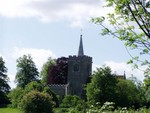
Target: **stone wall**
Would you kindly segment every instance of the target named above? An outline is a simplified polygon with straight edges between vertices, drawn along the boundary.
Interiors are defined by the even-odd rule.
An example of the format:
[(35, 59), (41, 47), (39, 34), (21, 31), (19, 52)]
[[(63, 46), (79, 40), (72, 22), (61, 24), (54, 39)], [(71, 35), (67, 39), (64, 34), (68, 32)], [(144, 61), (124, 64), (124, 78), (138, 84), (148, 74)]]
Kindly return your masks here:
[(62, 97), (66, 96), (67, 94), (68, 96), (68, 88), (69, 84), (52, 84), (48, 86), (50, 87), (50, 88), (56, 95), (60, 95)]

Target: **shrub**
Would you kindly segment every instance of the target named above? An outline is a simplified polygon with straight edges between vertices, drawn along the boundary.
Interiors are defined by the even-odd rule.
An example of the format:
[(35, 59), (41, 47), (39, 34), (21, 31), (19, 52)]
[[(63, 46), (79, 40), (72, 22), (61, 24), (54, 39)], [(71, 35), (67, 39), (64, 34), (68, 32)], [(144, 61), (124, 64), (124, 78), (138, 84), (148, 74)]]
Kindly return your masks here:
[(71, 96), (72, 95), (69, 95), (65, 97), (62, 101), (61, 107), (70, 108), (71, 107), (75, 107), (79, 104), (81, 100), (80, 97), (79, 97), (75, 95)]
[(21, 102), (20, 106), (21, 108), (24, 112), (25, 113), (53, 113), (52, 108), (52, 100), (51, 96), (50, 96), (46, 93), (44, 93), (36, 91), (32, 91), (30, 92), (24, 96)]
[(25, 93), (26, 94), (33, 90), (38, 90), (36, 91), (42, 92), (43, 88), (43, 86), (40, 82), (36, 81), (31, 81), (33, 82), (28, 83), (25, 87), (24, 89)]
[(11, 91), (10, 92), (8, 95), (9, 99), (11, 103), (9, 107), (17, 108), (18, 107), (20, 102), (23, 97), (24, 93), (24, 90), (22, 88), (18, 87), (16, 88)]
[(59, 107), (59, 101), (56, 95), (50, 88), (51, 87), (46, 86), (45, 88), (44, 86), (43, 92), (49, 94), (52, 98), (52, 102), (53, 100), (54, 107)]
[(62, 101), (62, 102), (60, 106), (64, 108), (68, 108), (68, 113), (84, 113), (86, 110), (86, 106), (87, 108), (85, 101), (83, 100), (78, 96), (75, 95), (71, 96), (73, 95), (69, 95), (65, 97)]

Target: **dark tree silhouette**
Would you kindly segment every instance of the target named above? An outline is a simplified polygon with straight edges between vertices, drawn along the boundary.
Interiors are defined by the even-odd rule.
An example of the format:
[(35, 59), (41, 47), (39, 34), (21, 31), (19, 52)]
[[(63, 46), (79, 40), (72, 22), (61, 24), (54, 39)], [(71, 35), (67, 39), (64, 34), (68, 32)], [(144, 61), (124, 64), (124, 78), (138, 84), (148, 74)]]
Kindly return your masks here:
[(67, 73), (68, 69), (68, 58), (64, 57), (60, 57), (62, 58), (58, 58), (56, 61), (56, 64), (55, 65), (50, 67), (48, 70), (48, 84), (66, 84), (67, 82), (67, 75), (68, 71)]

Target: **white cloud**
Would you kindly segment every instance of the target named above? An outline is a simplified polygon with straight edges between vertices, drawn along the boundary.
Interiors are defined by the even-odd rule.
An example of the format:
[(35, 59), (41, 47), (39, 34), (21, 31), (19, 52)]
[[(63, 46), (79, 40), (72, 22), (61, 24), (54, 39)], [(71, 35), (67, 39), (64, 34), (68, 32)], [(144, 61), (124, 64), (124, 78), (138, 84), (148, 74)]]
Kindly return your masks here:
[(12, 53), (12, 57), (15, 59), (19, 59), (17, 58), (24, 56), (22, 55), (26, 55), (30, 54), (33, 59), (33, 61), (34, 61), (36, 65), (40, 72), (42, 66), (47, 60), (49, 57), (56, 58), (56, 55), (50, 50), (41, 49), (27, 48), (22, 48), (14, 47), (14, 49)]
[(15, 80), (15, 75), (13, 74), (8, 74), (9, 80), (9, 82), (8, 83), (11, 88), (15, 88), (16, 87)]
[(14, 83), (16, 71), (15, 72), (16, 66), (15, 68), (16, 64), (16, 59), (19, 59), (17, 58), (24, 56), (22, 55), (26, 55), (30, 54), (33, 59), (33, 60), (35, 63), (36, 67), (37, 67), (39, 72), (40, 72), (43, 65), (47, 60), (49, 57), (56, 58), (56, 55), (50, 50), (41, 49), (27, 48), (21, 48), (15, 47), (11, 50), (13, 51), (11, 52), (8, 54), (7, 54), (6, 58), (9, 59), (8, 62), (5, 63), (8, 65), (6, 65), (8, 69), (8, 76), (10, 80), (9, 85), (12, 87), (10, 88), (15, 88), (16, 86), (16, 84)]
[(112, 11), (102, 7), (103, 3), (104, 5), (104, 0), (98, 1), (100, 0), (71, 0), (73, 1), (67, 0), (0, 0), (0, 15), (13, 18), (20, 17), (34, 17), (38, 18), (42, 21), (44, 22), (57, 21), (65, 20), (70, 22), (72, 26), (80, 26), (84, 23), (89, 21), (91, 17), (96, 17), (101, 15), (105, 15), (106, 13), (107, 12)]
[[(132, 65), (128, 65), (124, 62), (117, 62), (111, 61), (107, 61), (103, 63), (105, 64), (105, 65), (110, 67), (113, 73), (115, 73), (119, 75), (123, 75), (125, 71), (125, 73), (127, 78), (131, 77), (132, 75), (136, 77), (138, 80), (143, 81), (144, 77), (144, 75), (143, 71), (136, 69), (134, 69), (130, 66)], [(93, 64), (93, 70), (97, 70), (96, 69), (97, 66), (98, 68), (102, 66), (100, 65)]]

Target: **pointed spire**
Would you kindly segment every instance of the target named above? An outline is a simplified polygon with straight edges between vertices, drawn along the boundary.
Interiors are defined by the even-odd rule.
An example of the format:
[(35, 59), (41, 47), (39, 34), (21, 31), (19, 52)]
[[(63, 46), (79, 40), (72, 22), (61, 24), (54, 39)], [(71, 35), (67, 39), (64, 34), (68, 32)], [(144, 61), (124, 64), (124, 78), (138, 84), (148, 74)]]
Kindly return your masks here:
[(126, 79), (126, 74), (124, 70), (124, 79)]
[(83, 48), (82, 37), (82, 33), (80, 36), (80, 41), (78, 53), (78, 56), (83, 56), (84, 54)]

